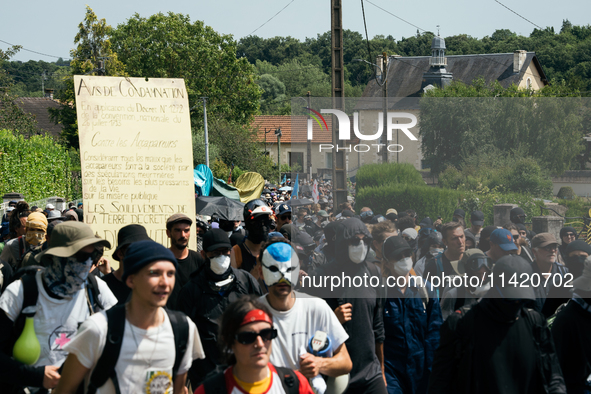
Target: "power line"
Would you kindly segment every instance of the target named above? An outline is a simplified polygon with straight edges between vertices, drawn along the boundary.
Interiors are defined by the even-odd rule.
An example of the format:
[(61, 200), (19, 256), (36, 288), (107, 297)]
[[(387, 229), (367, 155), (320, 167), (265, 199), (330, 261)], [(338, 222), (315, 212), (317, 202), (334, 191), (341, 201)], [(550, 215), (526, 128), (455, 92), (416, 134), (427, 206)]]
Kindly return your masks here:
[(405, 20), (379, 6), (375, 4), (368, 0), (366, 0), (368, 3), (373, 5), (377, 8), (378, 8), (387, 13), (404, 22), (424, 32), (428, 32), (427, 31)]
[(296, 0), (293, 0), (289, 3), (273, 16), (252, 32), (248, 35), (251, 35), (261, 28), (273, 19), (289, 6), (289, 5), (295, 1)]
[(22, 50), (45, 56), (49, 57), (58, 58), (56, 59), (62, 58), (62, 59), (64, 58), (60, 56), (56, 56), (43, 53), (27, 49), (19, 45), (9, 43), (5, 41), (1, 40), (0, 41), (0, 42), (13, 46), (20, 46)]
[(367, 45), (369, 58), (370, 63), (373, 59), (371, 53), (370, 44), (368, 39), (368, 35), (366, 21), (365, 15), (364, 8), (363, 0), (361, 0), (361, 4), (362, 10), (363, 19), (365, 31)]
[(497, 0), (494, 1), (496, 2), (516, 15), (525, 20), (531, 24), (537, 27), (541, 30), (545, 30), (543, 28), (532, 22), (518, 13), (514, 11), (508, 7)]

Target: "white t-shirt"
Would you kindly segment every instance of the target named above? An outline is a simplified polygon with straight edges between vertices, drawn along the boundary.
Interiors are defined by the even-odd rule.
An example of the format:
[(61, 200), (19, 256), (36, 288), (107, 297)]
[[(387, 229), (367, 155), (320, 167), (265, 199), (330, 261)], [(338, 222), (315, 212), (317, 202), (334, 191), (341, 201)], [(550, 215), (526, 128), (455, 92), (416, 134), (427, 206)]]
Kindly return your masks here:
[(278, 332), (278, 337), (273, 341), (270, 362), (274, 365), (299, 370), (301, 348), (307, 349), (309, 341), (317, 331), (323, 331), (327, 333), (331, 341), (332, 349), (335, 350), (348, 339), (348, 335), (338, 320), (335, 314), (323, 299), (302, 294), (294, 291), (296, 297), (294, 305), (289, 311), (278, 311), (272, 308), (268, 302), (266, 295), (259, 298), (269, 309), (273, 316), (273, 323)]
[[(173, 394), (172, 371), (175, 359), (175, 351), (174, 336), (168, 314), (162, 309), (165, 319), (160, 326), (144, 330), (132, 325), (126, 319), (124, 334), (121, 345), (121, 350), (115, 369), (121, 393)], [(105, 311), (92, 316), (83, 323), (74, 339), (64, 348), (69, 352), (76, 355), (80, 363), (85, 367), (91, 369), (90, 373), (85, 377), (85, 387), (87, 388), (91, 374), (104, 349), (108, 327), (107, 317)], [(178, 374), (182, 375), (188, 371), (194, 358), (205, 358), (205, 356), (196, 326), (191, 320), (187, 318), (189, 325), (189, 334), (187, 348), (179, 367)], [(112, 380), (110, 378), (102, 387), (98, 389), (97, 394), (107, 394), (116, 393)], [(151, 391), (146, 391), (149, 386)]]
[[(41, 277), (43, 270), (36, 272), (36, 279), (38, 291), (37, 309), (34, 319), (35, 332), (41, 347), (41, 354), (34, 366), (44, 366), (48, 365), (61, 366), (67, 357), (67, 352), (62, 348), (73, 338), (81, 323), (85, 321), (90, 315), (85, 288), (81, 289), (71, 298), (57, 299), (49, 296), (43, 286)], [(17, 280), (8, 286), (0, 298), (0, 307), (13, 322), (19, 317), (24, 301), (24, 291), (21, 280)], [(99, 293), (99, 299), (104, 308), (108, 309), (117, 304), (117, 300), (105, 282), (98, 278), (97, 282)]]

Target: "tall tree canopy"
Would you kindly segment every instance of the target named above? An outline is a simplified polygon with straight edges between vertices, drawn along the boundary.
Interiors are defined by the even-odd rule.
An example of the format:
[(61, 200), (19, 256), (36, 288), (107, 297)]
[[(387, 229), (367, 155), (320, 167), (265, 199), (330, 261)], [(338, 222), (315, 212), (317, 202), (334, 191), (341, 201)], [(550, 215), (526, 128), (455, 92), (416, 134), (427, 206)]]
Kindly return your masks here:
[[(189, 16), (170, 12), (165, 15), (161, 13), (145, 18), (137, 14), (118, 26), (112, 37), (113, 46), (130, 76), (153, 78), (184, 78), (189, 95), (189, 102), (191, 106), (197, 105), (201, 96), (208, 97), (208, 117), (247, 124), (257, 112), (261, 91), (255, 82), (254, 67), (245, 59), (236, 57), (236, 43), (232, 36), (220, 34), (200, 21), (191, 22)], [(201, 112), (194, 113), (199, 117)]]

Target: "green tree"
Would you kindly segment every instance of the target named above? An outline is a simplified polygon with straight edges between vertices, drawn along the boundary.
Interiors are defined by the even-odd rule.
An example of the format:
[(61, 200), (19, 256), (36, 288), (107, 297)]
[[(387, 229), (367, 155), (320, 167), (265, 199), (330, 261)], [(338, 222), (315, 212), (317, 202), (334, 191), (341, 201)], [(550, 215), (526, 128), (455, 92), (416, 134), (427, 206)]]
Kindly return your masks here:
[(14, 82), (11, 76), (6, 69), (6, 64), (10, 58), (20, 50), (21, 46), (14, 46), (4, 51), (0, 49), (0, 130), (5, 129), (17, 134), (31, 136), (39, 133), (40, 131), (37, 126), (37, 123), (33, 116), (24, 113), (15, 103), (16, 96), (13, 92)]
[[(208, 119), (223, 119), (241, 124), (248, 124), (258, 109), (261, 92), (255, 81), (254, 68), (245, 58), (236, 58), (236, 43), (230, 35), (219, 34), (201, 21), (191, 22), (189, 16), (170, 12), (166, 15), (159, 13), (145, 18), (136, 13), (113, 32), (113, 47), (130, 75), (138, 77), (155, 78), (184, 78), (189, 96), (189, 103), (194, 106), (202, 96), (208, 97)], [(196, 111), (192, 117), (197, 123), (201, 123), (202, 111)]]
[(555, 96), (557, 92), (565, 92), (562, 87), (547, 87), (538, 92), (518, 89), (516, 85), (504, 90), (497, 81), (487, 86), (481, 78), (472, 85), (455, 82), (443, 89), (435, 89), (428, 91), (420, 102), (421, 110), (420, 120), (421, 148), (425, 158), (435, 173), (439, 173), (449, 166), (461, 168), (467, 158), (475, 152), (497, 154), (503, 156), (528, 157), (534, 158), (542, 169), (559, 174), (572, 167), (578, 154), (583, 150), (583, 121), (585, 110), (584, 102), (578, 98), (560, 98), (544, 96)]
[[(123, 65), (112, 48), (110, 38), (113, 30), (104, 18), (99, 20), (91, 8), (87, 6), (84, 20), (78, 26), (79, 30), (73, 42), (78, 46), (70, 52), (72, 59), (70, 63), (70, 75), (64, 78), (65, 89), (57, 97), (62, 103), (59, 109), (50, 109), (53, 120), (63, 125), (62, 138), (66, 143), (75, 148), (79, 146), (73, 76), (81, 74), (117, 76), (126, 76), (125, 70)], [(103, 61), (104, 67), (99, 69), (99, 61)]]

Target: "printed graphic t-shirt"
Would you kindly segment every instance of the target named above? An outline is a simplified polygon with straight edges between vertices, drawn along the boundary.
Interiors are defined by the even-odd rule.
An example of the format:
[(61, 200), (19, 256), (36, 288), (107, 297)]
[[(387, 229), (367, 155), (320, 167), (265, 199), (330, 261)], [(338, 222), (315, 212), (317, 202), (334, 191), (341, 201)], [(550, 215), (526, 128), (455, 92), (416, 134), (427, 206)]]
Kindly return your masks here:
[[(75, 335), (79, 327), (90, 315), (85, 288), (81, 289), (71, 298), (57, 299), (49, 296), (42, 283), (42, 269), (36, 273), (36, 281), (39, 294), (37, 302), (37, 311), (34, 317), (35, 332), (41, 347), (41, 354), (34, 366), (44, 366), (48, 365), (61, 366), (67, 357), (64, 347)], [(0, 298), (0, 307), (13, 322), (17, 319), (21, 311), (24, 300), (24, 291), (21, 279), (10, 284)], [(100, 278), (96, 278), (99, 292), (99, 299), (104, 308), (108, 309), (117, 304), (117, 300), (107, 285)]]

